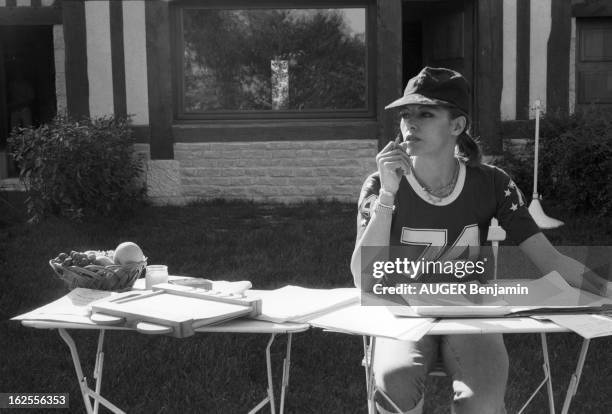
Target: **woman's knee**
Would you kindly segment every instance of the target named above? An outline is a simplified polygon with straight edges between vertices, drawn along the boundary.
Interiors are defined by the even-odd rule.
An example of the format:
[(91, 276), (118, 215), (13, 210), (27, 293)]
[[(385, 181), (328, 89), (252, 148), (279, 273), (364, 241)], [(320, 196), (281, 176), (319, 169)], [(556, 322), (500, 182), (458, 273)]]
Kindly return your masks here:
[[(378, 339), (376, 345), (374, 359), (374, 375), (377, 387), (403, 411), (409, 411), (419, 404), (423, 397), (425, 381), (429, 367), (437, 354), (438, 346), (436, 338), (424, 337), (420, 341), (412, 342)], [(379, 396), (377, 399), (383, 407), (391, 411), (395, 411), (391, 405), (387, 403), (385, 397)]]
[[(425, 380), (427, 373), (423, 364), (410, 367), (403, 367), (376, 373), (376, 382), (379, 389), (386, 394), (387, 397), (404, 412), (415, 408), (423, 398), (425, 386)], [(388, 410), (395, 412), (392, 406), (388, 403), (387, 399), (379, 395), (376, 400)]]

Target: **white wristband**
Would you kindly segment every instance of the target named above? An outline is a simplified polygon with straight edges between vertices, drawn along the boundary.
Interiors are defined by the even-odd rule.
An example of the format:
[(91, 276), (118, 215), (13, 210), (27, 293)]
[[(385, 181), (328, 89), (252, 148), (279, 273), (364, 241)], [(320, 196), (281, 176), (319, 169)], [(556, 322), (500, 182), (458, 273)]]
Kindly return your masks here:
[(378, 214), (391, 215), (392, 215), (395, 209), (395, 205), (391, 206), (384, 204), (381, 203), (379, 199), (377, 199), (374, 204), (374, 212)]

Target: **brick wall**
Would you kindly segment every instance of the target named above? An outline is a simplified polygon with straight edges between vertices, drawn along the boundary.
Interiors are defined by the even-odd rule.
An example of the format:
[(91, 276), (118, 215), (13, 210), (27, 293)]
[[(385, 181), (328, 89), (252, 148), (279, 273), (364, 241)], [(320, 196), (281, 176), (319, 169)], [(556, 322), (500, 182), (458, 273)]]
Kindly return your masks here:
[(174, 157), (179, 163), (182, 196), (186, 199), (238, 198), (265, 201), (296, 202), (320, 198), (327, 199), (335, 198), (340, 200), (352, 202), (356, 200), (362, 183), (366, 176), (375, 170), (376, 140), (340, 140), (336, 141), (285, 141), (263, 142), (195, 143), (175, 143)]

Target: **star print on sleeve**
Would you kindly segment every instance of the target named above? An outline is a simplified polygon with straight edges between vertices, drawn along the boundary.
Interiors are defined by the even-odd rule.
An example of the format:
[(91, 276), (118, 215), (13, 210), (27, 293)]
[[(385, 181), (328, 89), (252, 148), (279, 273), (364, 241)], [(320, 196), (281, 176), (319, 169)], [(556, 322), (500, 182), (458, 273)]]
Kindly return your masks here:
[(497, 208), (495, 216), (499, 221), (500, 226), (506, 231), (507, 239), (510, 244), (519, 244), (540, 230), (528, 211), (524, 196), (517, 184), (502, 170), (496, 170), (496, 194)]
[[(525, 203), (521, 192), (514, 182), (510, 180), (507, 187), (504, 191), (505, 197), (509, 197), (512, 202), (512, 207), (511, 205), (510, 209), (515, 212), (518, 206), (523, 206)], [(515, 207), (515, 203), (517, 206)]]

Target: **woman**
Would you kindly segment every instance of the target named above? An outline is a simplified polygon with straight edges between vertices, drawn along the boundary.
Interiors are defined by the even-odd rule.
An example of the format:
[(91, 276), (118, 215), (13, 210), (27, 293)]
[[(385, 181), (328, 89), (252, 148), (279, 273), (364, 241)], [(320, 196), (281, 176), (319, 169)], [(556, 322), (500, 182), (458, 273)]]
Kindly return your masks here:
[[(543, 274), (558, 270), (570, 284), (604, 295), (611, 291), (609, 282), (597, 277), (583, 278), (584, 266), (576, 261), (560, 254), (543, 235), (529, 214), (520, 191), (506, 173), (495, 167), (482, 164), (479, 145), (469, 136), (469, 86), (463, 75), (448, 69), (426, 67), (408, 83), (403, 96), (386, 107), (399, 109), (401, 140), (388, 143), (376, 157), (378, 171), (366, 179), (360, 195), (356, 244), (351, 263), (355, 285), (368, 292), (377, 281), (369, 274), (361, 272), (361, 246), (403, 246), (414, 251), (412, 259), (447, 260), (473, 259), (479, 245), (485, 245), (489, 221), (495, 216), (506, 232), (509, 240), (517, 244)], [(505, 414), (504, 396), (508, 372), (508, 358), (502, 336), (498, 334), (474, 335), (427, 336), (416, 342), (400, 341), (378, 338), (374, 360), (374, 371), (377, 384), (405, 414), (422, 412), (425, 376), (440, 356), (447, 371), (452, 377), (454, 393), (453, 408), (455, 413)], [(397, 412), (386, 401), (381, 400), (377, 406), (380, 413)], [(405, 274), (385, 279), (387, 285), (405, 281)], [(409, 279), (420, 281), (421, 274), (412, 274)]]

